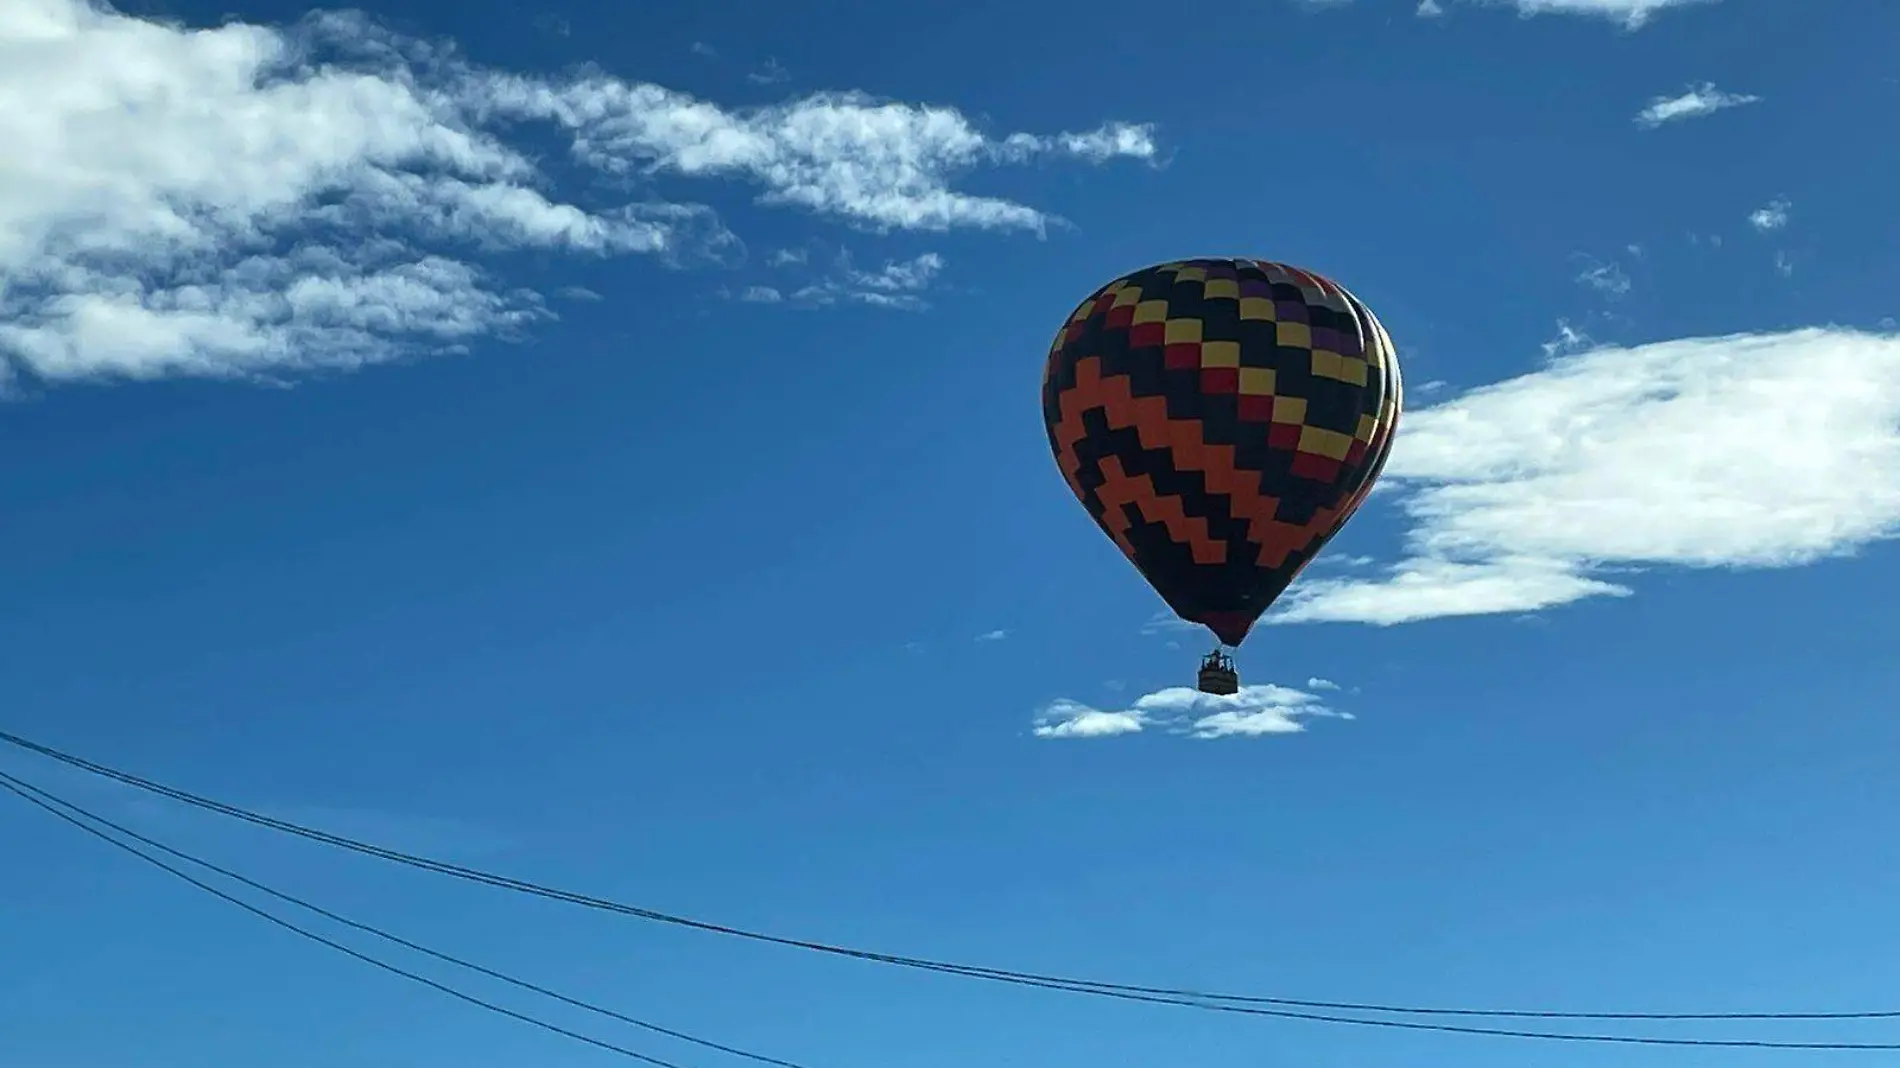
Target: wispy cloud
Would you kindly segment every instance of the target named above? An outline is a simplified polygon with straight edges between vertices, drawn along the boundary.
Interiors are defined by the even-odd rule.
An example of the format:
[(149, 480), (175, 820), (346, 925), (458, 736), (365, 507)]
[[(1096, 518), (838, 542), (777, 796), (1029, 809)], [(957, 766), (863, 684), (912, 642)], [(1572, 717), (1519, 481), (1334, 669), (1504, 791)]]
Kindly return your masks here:
[(1758, 231), (1764, 233), (1772, 232), (1783, 228), (1788, 224), (1791, 205), (1785, 198), (1776, 198), (1766, 205), (1752, 212), (1748, 218), (1749, 224)]
[(1141, 626), (1141, 633), (1145, 635), (1171, 634), (1194, 631), (1204, 631), (1202, 625), (1185, 620), (1168, 610), (1158, 610)]
[(1069, 699), (1059, 699), (1037, 711), (1033, 732), (1043, 738), (1095, 738), (1134, 733), (1153, 728), (1201, 739), (1261, 736), (1304, 732), (1306, 719), (1318, 718), (1352, 719), (1351, 715), (1329, 708), (1315, 692), (1270, 684), (1244, 686), (1236, 695), (1211, 695), (1186, 687), (1171, 688), (1144, 695), (1123, 709), (1100, 709)]
[(1391, 624), (1448, 616), (1535, 611), (1585, 598), (1629, 596), (1628, 572), (1654, 567), (1767, 568), (1796, 566), (1853, 552), (1874, 541), (1900, 536), (1900, 335), (1813, 328), (1789, 332), (1675, 340), (1631, 348), (1599, 347), (1553, 359), (1542, 369), (1407, 414), (1387, 468), (1393, 500), (1409, 524), (1406, 555), (1380, 576), (1316, 580), (1297, 587), (1263, 621), (1273, 623), (1340, 621)]
[(1042, 708), (1037, 714), (1033, 731), (1036, 736), (1046, 738), (1086, 738), (1105, 737), (1140, 732), (1148, 724), (1143, 714), (1135, 710), (1103, 711), (1069, 699), (1059, 699)]
[(925, 253), (907, 260), (889, 261), (877, 269), (867, 270), (856, 268), (848, 254), (841, 254), (829, 272), (814, 280), (789, 290), (774, 286), (756, 285), (748, 287), (739, 294), (740, 299), (755, 303), (786, 303), (801, 307), (826, 307), (842, 303), (856, 303), (903, 310), (920, 310), (929, 306), (925, 294), (946, 266), (943, 257), (934, 253)]
[(1327, 571), (1360, 569), (1375, 565), (1379, 562), (1371, 556), (1345, 554), (1329, 548), (1311, 560), (1303, 574), (1313, 574)]
[(1312, 677), (1307, 680), (1307, 689), (1313, 691), (1335, 691), (1340, 689), (1338, 684), (1330, 680), (1318, 677)]
[(974, 167), (1064, 158), (1100, 163), (1116, 158), (1152, 159), (1158, 152), (1150, 126), (1114, 121), (1091, 130), (1044, 135), (1014, 133), (998, 139), (985, 134), (955, 109), (887, 102), (862, 93), (820, 93), (764, 108), (733, 112), (663, 87), (596, 78), (557, 84), (495, 76), (475, 83), (471, 90), (493, 114), (550, 120), (571, 132), (577, 157), (610, 174), (741, 178), (762, 188), (762, 203), (797, 207), (878, 228), (937, 231), (959, 228), (1042, 231), (1053, 217), (1023, 203), (953, 191), (950, 178)]
[(750, 73), (746, 76), (749, 81), (761, 85), (770, 85), (779, 84), (789, 80), (790, 74), (776, 59), (768, 58), (759, 70)]
[(801, 290), (800, 297), (812, 299), (826, 299), (835, 296), (866, 303), (895, 307), (916, 307), (922, 304), (921, 293), (929, 288), (945, 266), (944, 258), (935, 253), (925, 253), (908, 260), (886, 262), (882, 267), (868, 271), (856, 269), (846, 260), (841, 260), (836, 276), (816, 289)]
[[(50, 382), (109, 377), (275, 375), (315, 368), (351, 368), (412, 352), (453, 351), (479, 337), (513, 333), (549, 314), (542, 296), (497, 277), (497, 254), (527, 250), (591, 256), (644, 255), (676, 264), (729, 261), (741, 245), (709, 207), (660, 198), (663, 181), (726, 179), (751, 185), (759, 201), (876, 229), (1042, 231), (1053, 217), (1031, 204), (956, 189), (958, 177), (977, 168), (1057, 159), (1091, 163), (1156, 154), (1149, 127), (1119, 121), (1074, 133), (989, 135), (955, 109), (879, 100), (860, 94), (821, 94), (739, 111), (659, 86), (598, 76), (545, 79), (474, 67), (444, 48), (398, 37), (355, 15), (317, 14), (288, 29), (232, 21), (202, 31), (126, 15), (75, 0), (13, 0), (0, 23), (0, 214), (0, 368)], [(568, 191), (538, 164), (550, 128), (584, 171)], [(637, 179), (643, 195), (612, 194), (601, 176)], [(867, 281), (866, 290), (901, 302), (903, 294)]]
[(1592, 342), (1588, 335), (1575, 327), (1566, 319), (1558, 319), (1556, 335), (1542, 346), (1546, 359), (1583, 350), (1591, 346)]
[(1722, 91), (1710, 82), (1686, 89), (1678, 96), (1657, 96), (1633, 118), (1637, 125), (1651, 129), (1667, 124), (1707, 116), (1720, 111), (1759, 102), (1760, 96)]
[(1438, 0), (1421, 0), (1414, 13), (1421, 18), (1436, 18), (1444, 15), (1444, 10)]
[(1616, 262), (1593, 262), (1577, 276), (1576, 281), (1581, 285), (1608, 296), (1619, 297), (1627, 294), (1632, 286), (1628, 276)]
[[(1524, 16), (1547, 15), (1567, 15), (1593, 17), (1615, 22), (1630, 30), (1641, 28), (1657, 14), (1667, 9), (1720, 2), (1717, 0), (1465, 0), (1474, 6), (1511, 7)], [(1425, 7), (1439, 8), (1438, 0), (1421, 0), (1419, 14), (1426, 15)]]
[(984, 643), (1004, 641), (1008, 636), (1010, 632), (1006, 629), (996, 629), (977, 635), (976, 641)]

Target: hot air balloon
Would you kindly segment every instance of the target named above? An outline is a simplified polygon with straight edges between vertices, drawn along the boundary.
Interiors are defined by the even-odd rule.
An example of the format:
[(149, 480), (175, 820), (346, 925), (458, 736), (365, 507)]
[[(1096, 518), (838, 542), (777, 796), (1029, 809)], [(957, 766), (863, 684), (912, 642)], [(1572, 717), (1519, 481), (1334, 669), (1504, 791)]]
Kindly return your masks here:
[(1358, 509), (1385, 465), (1402, 408), (1402, 383), (1395, 350), (1381, 323), (1361, 301), (1330, 279), (1287, 264), (1239, 258), (1204, 258), (1154, 265), (1113, 280), (1083, 300), (1058, 332), (1049, 351), (1041, 390), (1046, 431), (1060, 473), (1086, 510), (1178, 617), (1209, 629), (1220, 644), (1203, 660), (1198, 687), (1206, 693), (1235, 694), (1240, 681), (1225, 647), (1239, 647), (1262, 615)]

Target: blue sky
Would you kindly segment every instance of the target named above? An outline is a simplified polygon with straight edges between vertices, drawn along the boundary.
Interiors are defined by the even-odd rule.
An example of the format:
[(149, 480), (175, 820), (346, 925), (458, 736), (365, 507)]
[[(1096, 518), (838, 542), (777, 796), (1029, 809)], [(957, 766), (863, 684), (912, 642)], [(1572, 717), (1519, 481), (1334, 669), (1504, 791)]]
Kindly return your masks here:
[[(732, 5), (677, 12), (612, 5), (414, 4), (307, 17), (292, 4), (11, 2), (0, 13), (0, 488), (0, 660), (6, 728), (236, 803), (549, 882), (750, 926), (976, 963), (1302, 997), (1588, 1009), (1881, 1008), (1900, 978), (1884, 940), (1900, 918), (1892, 847), (1900, 667), (1888, 650), (1900, 528), (1900, 147), (1878, 130), (1900, 96), (1889, 55), (1900, 7), (1763, 0), (1259, 1), (1177, 19), (1131, 3)], [(1046, 451), (1035, 389), (1050, 334), (1083, 294), (1126, 269), (1201, 253), (1264, 256), (1327, 272), (1371, 304), (1399, 344), (1410, 404), (1381, 490), (1240, 651), (1248, 691), (1223, 705), (1182, 698), (1205, 636), (1180, 630), (1069, 495)], [(664, 1024), (826, 1068), (972, 1065), (1339, 1068), (1819, 1064), (1840, 1055), (1572, 1047), (1223, 1018), (908, 975), (586, 915), (235, 829), (0, 755), (1, 766), (165, 839), (411, 937)], [(607, 1056), (478, 1012), (293, 940), (14, 803), (0, 810), (0, 1064), (28, 1066), (589, 1066)], [(716, 1059), (501, 992), (507, 1002), (701, 1068)], [(1900, 1040), (1873, 1026), (1728, 1029), (1739, 1036)]]

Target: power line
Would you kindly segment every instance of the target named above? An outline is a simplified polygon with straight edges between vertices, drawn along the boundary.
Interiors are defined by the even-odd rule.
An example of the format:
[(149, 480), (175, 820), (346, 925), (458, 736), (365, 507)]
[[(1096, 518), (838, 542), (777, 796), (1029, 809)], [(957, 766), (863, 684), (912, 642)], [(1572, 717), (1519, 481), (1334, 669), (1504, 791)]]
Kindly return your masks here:
[(56, 817), (163, 870), (205, 892), (288, 931), (382, 970), (420, 984), (477, 1007), (598, 1048), (660, 1068), (684, 1068), (677, 1063), (651, 1056), (550, 1023), (480, 998), (359, 951), (302, 927), (216, 888), (150, 854), (119, 840), (17, 787), (11, 776), (0, 773), (0, 786)]
[(0, 740), (84, 771), (227, 817), (380, 859), (524, 894), (671, 925), (843, 957), (1012, 984), (1140, 1002), (1182, 1006), (1229, 1013), (1336, 1024), (1542, 1040), (1645, 1045), (1826, 1050), (1900, 1050), (1900, 1043), (1880, 1044), (1727, 1040), (1549, 1032), (1469, 1026), (1413, 1020), (1368, 1019), (1297, 1010), (1315, 1009), (1400, 1015), (1617, 1020), (1840, 1020), (1900, 1018), (1900, 1011), (1740, 1013), (1611, 1013), (1435, 1008), (1205, 993), (1181, 989), (1093, 981), (902, 956), (747, 930), (567, 891), (369, 844), (263, 815), (183, 791), (0, 731)]
[[(234, 897), (87, 823), (88, 819), (171, 854), (339, 922), (434, 957), (595, 1012), (739, 1056), (789, 1068), (799, 1068), (794, 1063), (753, 1054), (652, 1025), (436, 951), (341, 916), (149, 838), (0, 771), (0, 786), (60, 819), (187, 882), (193, 886), (287, 930), (369, 964), (487, 1010), (661, 1068), (678, 1068), (682, 1066), (575, 1032), (486, 1001), (347, 947)], [(1308, 1013), (1274, 1012), (1265, 1015), (1339, 1024), (1576, 1042), (1679, 1046), (1850, 1051), (1898, 1050), (1900, 1043), (1880, 1044), (1693, 1039), (1675, 1039), (1647, 1036), (1549, 1033), (1317, 1015)]]
[[(130, 839), (329, 920), (424, 955), (549, 998), (648, 1031), (777, 1068), (807, 1068), (802, 1064), (719, 1043), (640, 1019), (553, 990), (467, 960), (428, 947), (363, 922), (357, 921), (221, 866), (165, 844), (1, 771), (0, 785), (38, 804), (43, 801)], [(113, 842), (123, 848), (132, 849), (120, 842)]]

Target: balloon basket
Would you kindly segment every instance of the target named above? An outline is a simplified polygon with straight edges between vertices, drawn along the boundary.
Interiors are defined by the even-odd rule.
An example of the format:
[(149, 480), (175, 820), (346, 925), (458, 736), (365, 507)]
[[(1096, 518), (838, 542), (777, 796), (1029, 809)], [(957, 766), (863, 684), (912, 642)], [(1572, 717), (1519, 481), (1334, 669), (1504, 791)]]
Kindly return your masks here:
[(1223, 651), (1216, 649), (1204, 658), (1198, 673), (1197, 687), (1200, 692), (1221, 696), (1231, 696), (1239, 691), (1239, 681), (1237, 671), (1232, 660)]

